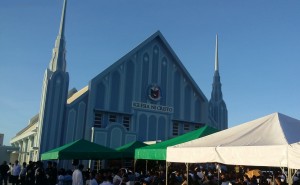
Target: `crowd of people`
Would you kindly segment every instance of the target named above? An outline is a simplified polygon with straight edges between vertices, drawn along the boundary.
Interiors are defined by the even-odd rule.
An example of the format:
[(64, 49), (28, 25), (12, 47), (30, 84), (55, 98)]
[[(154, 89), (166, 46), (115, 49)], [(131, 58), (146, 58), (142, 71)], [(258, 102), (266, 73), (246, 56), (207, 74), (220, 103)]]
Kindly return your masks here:
[[(204, 166), (206, 167), (201, 166), (190, 166), (191, 170), (187, 173), (186, 171), (176, 171), (171, 174), (170, 184), (179, 185), (287, 185), (287, 180), (285, 174), (279, 169), (272, 169), (272, 171), (267, 171), (255, 170), (260, 172), (258, 176), (252, 175), (250, 176), (248, 172), (252, 170), (243, 166), (228, 166), (223, 168), (217, 167), (219, 165), (211, 166)], [(295, 185), (300, 185), (300, 173), (298, 173), (294, 176), (293, 183)]]
[[(189, 171), (186, 171), (184, 166), (177, 165), (169, 167), (169, 174), (166, 176), (164, 167), (159, 167), (151, 169), (147, 173), (143, 172), (138, 173), (124, 168), (122, 168), (116, 171), (110, 170), (103, 170), (97, 171), (86, 168), (77, 160), (73, 160), (74, 169), (70, 169), (58, 168), (55, 162), (48, 161), (46, 167), (44, 167), (44, 163), (39, 161), (19, 164), (17, 160), (12, 164), (5, 161), (0, 165), (0, 185), (8, 185), (8, 182), (14, 185), (167, 185), (248, 185), (287, 185), (285, 174), (281, 170), (263, 171), (257, 176), (248, 174), (249, 169), (242, 166), (238, 166), (225, 168), (221, 168), (217, 165), (206, 165), (196, 164), (189, 166)], [(293, 185), (300, 185), (300, 174), (298, 171), (293, 178)]]
[(39, 161), (35, 162), (30, 161), (28, 165), (25, 161), (20, 165), (18, 160), (17, 160), (13, 163), (7, 163), (5, 160), (0, 166), (0, 185), (8, 185), (9, 182), (13, 185), (56, 185), (57, 179), (57, 167), (56, 163), (52, 163), (50, 160), (48, 163), (47, 169), (43, 167), (43, 163)]

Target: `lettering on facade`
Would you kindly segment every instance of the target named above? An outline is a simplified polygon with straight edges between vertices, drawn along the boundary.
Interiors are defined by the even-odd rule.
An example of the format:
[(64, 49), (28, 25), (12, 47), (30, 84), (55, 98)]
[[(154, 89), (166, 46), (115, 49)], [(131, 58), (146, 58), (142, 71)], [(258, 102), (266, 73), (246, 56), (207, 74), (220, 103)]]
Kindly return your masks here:
[(132, 107), (135, 108), (149, 110), (162, 112), (173, 113), (173, 107), (158, 105), (146, 103), (138, 102), (132, 102)]

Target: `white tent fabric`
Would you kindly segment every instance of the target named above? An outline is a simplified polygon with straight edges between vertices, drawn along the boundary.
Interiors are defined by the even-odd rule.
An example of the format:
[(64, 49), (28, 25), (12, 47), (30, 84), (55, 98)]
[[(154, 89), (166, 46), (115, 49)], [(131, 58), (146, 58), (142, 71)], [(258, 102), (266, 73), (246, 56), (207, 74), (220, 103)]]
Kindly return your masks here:
[(167, 148), (167, 162), (197, 163), (216, 162), (225, 164), (238, 165), (286, 167), (294, 169), (300, 169), (300, 121), (296, 119), (287, 116), (280, 113), (274, 113), (269, 115), (213, 134), (184, 143), (173, 146)]

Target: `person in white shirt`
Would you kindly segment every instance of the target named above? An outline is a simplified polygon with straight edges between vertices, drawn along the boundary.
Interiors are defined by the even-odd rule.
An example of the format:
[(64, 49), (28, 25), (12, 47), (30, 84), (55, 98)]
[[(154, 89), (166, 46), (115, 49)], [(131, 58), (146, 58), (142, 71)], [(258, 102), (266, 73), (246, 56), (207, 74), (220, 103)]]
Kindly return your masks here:
[(76, 165), (75, 166), (75, 170), (73, 171), (72, 178), (72, 185), (83, 185), (83, 178), (82, 171), (84, 166), (81, 164), (78, 166), (78, 169)]
[(16, 160), (14, 165), (12, 169), (12, 185), (17, 185), (19, 184), (18, 179), (19, 175), (21, 171), (21, 165), (20, 167), (19, 162), (20, 161)]
[(121, 170), (119, 170), (117, 174), (113, 177), (113, 185), (119, 185), (120, 184), (122, 180), (121, 175), (122, 177), (121, 172)]
[(104, 176), (103, 181), (100, 185), (113, 185), (112, 182), (112, 176)]
[(95, 172), (91, 172), (90, 174), (90, 178), (89, 185), (99, 185), (96, 179), (96, 175)]
[(231, 185), (233, 184), (229, 181), (228, 174), (226, 174), (222, 173), (221, 176), (221, 183), (222, 181), (221, 185)]

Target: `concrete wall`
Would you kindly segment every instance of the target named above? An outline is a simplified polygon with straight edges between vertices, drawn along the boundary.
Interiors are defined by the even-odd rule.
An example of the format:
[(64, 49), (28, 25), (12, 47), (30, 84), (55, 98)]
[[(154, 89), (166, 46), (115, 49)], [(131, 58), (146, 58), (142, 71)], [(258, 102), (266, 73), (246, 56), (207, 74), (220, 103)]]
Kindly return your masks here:
[(7, 161), (7, 163), (12, 162), (13, 162), (18, 159), (18, 156), (16, 152), (14, 151), (19, 151), (19, 148), (14, 147), (10, 146), (0, 146), (0, 161), (1, 165), (3, 161)]

